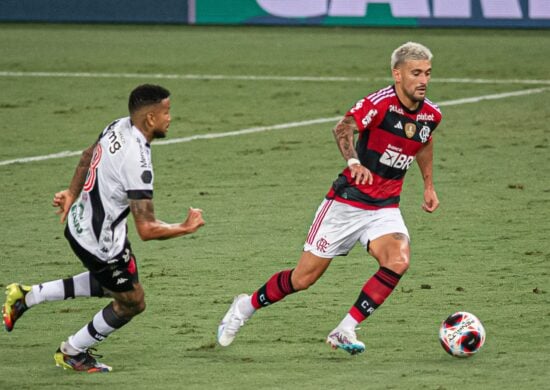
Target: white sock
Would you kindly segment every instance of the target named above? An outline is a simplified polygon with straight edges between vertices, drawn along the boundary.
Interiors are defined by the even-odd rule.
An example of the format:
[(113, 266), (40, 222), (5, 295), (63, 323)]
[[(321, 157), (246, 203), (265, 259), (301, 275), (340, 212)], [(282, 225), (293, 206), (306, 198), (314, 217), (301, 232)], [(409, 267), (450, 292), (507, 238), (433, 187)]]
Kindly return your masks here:
[(37, 285), (33, 285), (31, 291), (25, 296), (25, 301), (28, 308), (46, 301), (56, 301), (78, 297), (102, 296), (103, 292), (95, 279), (91, 279), (90, 272), (84, 272), (70, 278), (55, 280)]
[(238, 308), (241, 314), (243, 314), (247, 319), (251, 317), (254, 314), (255, 310), (254, 306), (252, 304), (251, 300), (251, 296), (244, 299), (240, 299), (238, 302)]
[(347, 330), (355, 331), (355, 329), (359, 323), (358, 321), (357, 321), (348, 313), (340, 323), (337, 327)]
[(39, 285), (33, 285), (30, 292), (26, 295), (25, 300), (27, 307), (31, 307), (37, 304), (39, 304), (45, 301), (56, 301), (65, 299), (63, 280), (59, 279), (54, 281), (43, 283)]
[(101, 341), (116, 330), (116, 329), (108, 325), (103, 317), (103, 309), (94, 316), (91, 324), (93, 324), (94, 336), (90, 332), (90, 324), (88, 324), (83, 327), (75, 334), (69, 337), (68, 340), (71, 346), (80, 351), (85, 351)]
[(113, 308), (113, 303), (110, 303), (109, 305), (100, 311), (93, 317), (92, 321), (83, 327), (77, 332), (68, 338), (68, 343), (75, 349), (83, 352), (106, 338), (111, 334), (129, 322), (129, 320), (122, 319), (115, 314)]

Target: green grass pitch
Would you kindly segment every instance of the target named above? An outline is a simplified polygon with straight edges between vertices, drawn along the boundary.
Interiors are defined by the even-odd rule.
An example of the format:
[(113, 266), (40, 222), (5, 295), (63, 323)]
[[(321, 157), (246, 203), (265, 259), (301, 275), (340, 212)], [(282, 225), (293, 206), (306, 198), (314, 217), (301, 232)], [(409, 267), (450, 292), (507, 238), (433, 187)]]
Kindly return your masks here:
[[(254, 291), (275, 271), (294, 266), (315, 210), (335, 176), (345, 166), (330, 132), (335, 121), (243, 135), (153, 146), (157, 217), (172, 223), (184, 217), (188, 206), (202, 207), (207, 225), (194, 236), (160, 242), (140, 243), (130, 220), (130, 237), (137, 256), (148, 309), (100, 345), (99, 351), (115, 370), (109, 375), (74, 374), (54, 367), (53, 354), (61, 341), (90, 320), (108, 302), (95, 299), (49, 303), (32, 308), (17, 324), (13, 333), (0, 332), (0, 389), (161, 389), (512, 389), (549, 389), (550, 337), (550, 221), (550, 108), (550, 30), (460, 30), (57, 25), (1, 24), (0, 29), (0, 162), (86, 148), (112, 119), (126, 115), (127, 93), (140, 82), (156, 82), (172, 90), (173, 120), (168, 139), (213, 134), (343, 115), (359, 98), (390, 83), (389, 56), (394, 48), (410, 39), (426, 44), (435, 54), (429, 98), (442, 104), (444, 119), (435, 136), (434, 176), (442, 207), (432, 216), (421, 211), (422, 186), (417, 166), (407, 176), (401, 207), (412, 236), (412, 267), (388, 301), (357, 332), (368, 348), (363, 355), (353, 357), (328, 349), (323, 340), (355, 300), (365, 280), (376, 270), (376, 263), (358, 246), (346, 258), (337, 258), (315, 286), (255, 315), (228, 349), (215, 344), (217, 325), (235, 294)], [(55, 192), (67, 186), (79, 157), (72, 157), (0, 165), (0, 290), (12, 282), (36, 283), (80, 273), (83, 269), (70, 251), (50, 202)], [(486, 346), (472, 358), (461, 360), (446, 355), (436, 338), (440, 321), (458, 309), (473, 312), (483, 321), (487, 332)], [(491, 97), (478, 102), (452, 101), (474, 97)], [(230, 76), (267, 76), (264, 80)], [(315, 81), (291, 76), (324, 78)]]

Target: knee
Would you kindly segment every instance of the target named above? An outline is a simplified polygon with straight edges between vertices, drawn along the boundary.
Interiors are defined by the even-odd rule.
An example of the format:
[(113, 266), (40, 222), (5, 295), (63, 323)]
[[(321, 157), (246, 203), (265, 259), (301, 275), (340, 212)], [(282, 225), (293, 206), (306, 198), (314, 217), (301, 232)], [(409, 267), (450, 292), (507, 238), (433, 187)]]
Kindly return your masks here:
[(137, 315), (138, 315), (145, 311), (146, 307), (146, 305), (145, 300), (140, 300), (142, 301), (138, 302), (134, 305), (133, 306), (133, 310), (134, 316)]
[(408, 255), (404, 253), (400, 253), (400, 254), (389, 257), (385, 260), (380, 262), (380, 266), (387, 268), (396, 273), (400, 275), (404, 275), (409, 268), (410, 263), (410, 259)]

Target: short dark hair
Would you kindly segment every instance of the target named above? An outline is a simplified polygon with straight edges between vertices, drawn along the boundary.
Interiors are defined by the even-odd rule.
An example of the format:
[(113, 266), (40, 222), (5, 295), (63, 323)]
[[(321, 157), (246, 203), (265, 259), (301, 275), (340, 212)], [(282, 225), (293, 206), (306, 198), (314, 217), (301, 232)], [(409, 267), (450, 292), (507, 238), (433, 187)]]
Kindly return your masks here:
[(131, 93), (129, 97), (128, 107), (130, 114), (132, 114), (143, 107), (160, 103), (163, 100), (170, 96), (170, 92), (166, 89), (160, 86), (156, 85), (147, 84), (143, 84), (135, 88)]

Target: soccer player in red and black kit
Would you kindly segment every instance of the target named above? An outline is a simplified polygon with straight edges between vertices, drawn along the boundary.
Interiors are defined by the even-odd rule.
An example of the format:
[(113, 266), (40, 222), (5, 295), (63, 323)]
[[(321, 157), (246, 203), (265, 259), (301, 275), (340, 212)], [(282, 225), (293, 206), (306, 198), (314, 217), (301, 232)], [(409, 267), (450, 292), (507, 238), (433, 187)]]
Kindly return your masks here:
[[(360, 100), (339, 122), (333, 130), (337, 144), (348, 166), (341, 173), (319, 207), (306, 239), (303, 252), (295, 268), (276, 273), (261, 287), (251, 295), (242, 294), (236, 297), (218, 327), (218, 343), (223, 346), (231, 344), (240, 328), (256, 310), (279, 301), (289, 294), (306, 289), (319, 279), (335, 256), (346, 255), (358, 241), (379, 262), (379, 270), (366, 281), (357, 299), (341, 322), (327, 337), (327, 342), (334, 349), (340, 348), (353, 355), (365, 351), (365, 345), (357, 339), (355, 331), (357, 325), (373, 313), (390, 295), (409, 266), (410, 251), (408, 231), (398, 208), (404, 176), (416, 158), (424, 183), (424, 196), (423, 209), (430, 213), (436, 210), (439, 204), (432, 180), (433, 148), (432, 134), (442, 119), (439, 108), (425, 97), (430, 78), (432, 54), (429, 49), (418, 43), (408, 42), (395, 50), (390, 58), (394, 84), (375, 92)], [(354, 147), (354, 132), (360, 133)]]

